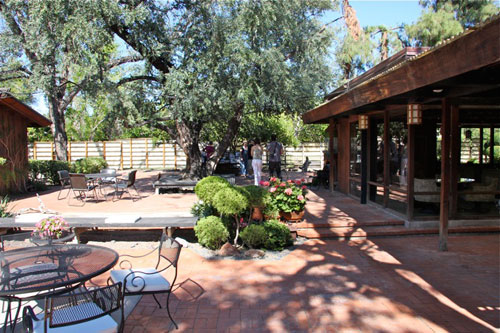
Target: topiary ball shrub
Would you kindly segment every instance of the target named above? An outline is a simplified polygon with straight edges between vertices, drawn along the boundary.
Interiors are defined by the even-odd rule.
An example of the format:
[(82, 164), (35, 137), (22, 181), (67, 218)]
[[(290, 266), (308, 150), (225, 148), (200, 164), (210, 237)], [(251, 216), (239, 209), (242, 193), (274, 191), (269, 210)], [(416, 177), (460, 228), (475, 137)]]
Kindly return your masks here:
[(251, 248), (259, 248), (263, 247), (267, 239), (267, 231), (263, 225), (252, 224), (247, 227), (241, 232), (240, 236), (244, 244)]
[(248, 185), (250, 186), (245, 186), (241, 188), (243, 194), (247, 197), (249, 204), (250, 207), (258, 207), (262, 208), (266, 207), (266, 206), (269, 201), (270, 197), (269, 193), (265, 188), (258, 186), (252, 185)]
[(199, 243), (203, 246), (213, 250), (219, 249), (228, 239), (229, 233), (224, 226), (220, 218), (215, 216), (208, 216), (210, 217), (203, 218), (199, 220), (194, 228), (195, 234), (197, 238)]
[(195, 216), (199, 219), (214, 215), (215, 214), (215, 210), (212, 205), (209, 204), (201, 201), (199, 201), (194, 204), (191, 209), (191, 214)]
[(249, 205), (247, 197), (234, 187), (229, 185), (229, 186), (221, 188), (215, 195), (212, 200), (213, 206), (220, 214), (225, 215), (231, 215), (233, 216), (238, 215), (244, 212), (248, 209)]
[(197, 183), (194, 190), (199, 199), (206, 203), (213, 205), (213, 200), (215, 195), (220, 189), (231, 186), (229, 182), (225, 179), (221, 177), (215, 176), (210, 176), (204, 178)]
[(292, 238), (289, 230), (287, 226), (282, 223), (276, 220), (271, 220), (263, 223), (263, 227), (265, 228), (267, 234), (267, 238), (264, 247), (270, 250), (283, 250), (285, 247), (293, 244)]

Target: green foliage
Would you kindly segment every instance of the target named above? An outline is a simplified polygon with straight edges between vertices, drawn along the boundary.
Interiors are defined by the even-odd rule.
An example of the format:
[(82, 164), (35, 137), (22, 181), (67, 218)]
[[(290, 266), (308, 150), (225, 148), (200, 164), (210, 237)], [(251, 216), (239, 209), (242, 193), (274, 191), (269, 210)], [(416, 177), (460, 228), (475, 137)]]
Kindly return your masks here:
[(0, 157), (0, 166), (5, 165), (7, 161), (7, 159), (2, 157)]
[(230, 186), (229, 182), (225, 179), (221, 177), (215, 176), (210, 176), (204, 178), (197, 183), (194, 190), (199, 199), (206, 203), (210, 204), (215, 207), (214, 200), (215, 194), (222, 189)]
[(268, 235), (266, 229), (263, 225), (253, 224), (247, 227), (241, 232), (240, 236), (244, 244), (251, 248), (258, 248), (263, 247), (267, 240)]
[(268, 191), (264, 188), (259, 186), (251, 185), (242, 187), (238, 187), (241, 193), (246, 196), (250, 207), (265, 207), (269, 201), (270, 197)]
[(215, 216), (210, 216), (199, 220), (194, 228), (195, 234), (198, 239), (198, 242), (203, 246), (213, 250), (218, 249), (228, 240), (229, 234), (222, 222), (220, 218)]
[(275, 207), (278, 211), (287, 212), (298, 212), (304, 210), (306, 203), (306, 198), (305, 198), (307, 191), (306, 186), (302, 184), (302, 180), (294, 180), (296, 181), (289, 180), (285, 182), (279, 179), (272, 177), (270, 181), (263, 182), (263, 185), (267, 187), (270, 194), (270, 204), (268, 205)]
[(76, 161), (71, 165), (71, 171), (75, 173), (97, 173), (102, 169), (107, 168), (108, 164), (107, 163), (103, 158), (97, 157), (89, 157), (87, 158), (83, 158)]
[(29, 178), (33, 183), (40, 182), (47, 182), (53, 185), (59, 184), (60, 182), (59, 177), (57, 171), (62, 170), (71, 170), (68, 162), (53, 160), (29, 160)]
[(30, 127), (29, 129), (28, 127), (28, 141), (31, 143), (38, 141), (51, 141), (53, 140), (53, 136), (51, 132), (50, 127), (46, 127), (34, 128)]
[(219, 191), (217, 191), (213, 199), (213, 206), (220, 214), (225, 215), (238, 215), (246, 211), (249, 207), (249, 203), (247, 197), (242, 194), (239, 190), (232, 186), (222, 187)]
[(229, 216), (223, 215), (222, 217), (221, 215), (221, 220), (226, 229), (229, 233), (229, 237), (230, 239), (234, 239), (236, 235), (236, 222), (234, 216)]
[(435, 12), (443, 9), (454, 12), (454, 16), (459, 22), (465, 28), (475, 25), (496, 14), (499, 12), (498, 1), (495, 5), (495, 1), (489, 0), (450, 0), (446, 1), (432, 0), (421, 0), (420, 4), (426, 8), (429, 8)]
[(264, 245), (266, 249), (273, 250), (283, 250), (285, 247), (293, 244), (292, 238), (289, 230), (286, 225), (276, 220), (272, 220), (262, 223), (265, 229), (267, 234), (267, 238)]
[(9, 211), (7, 207), (10, 199), (9, 198), (7, 195), (3, 197), (0, 197), (0, 218), (4, 218), (11, 217), (12, 215)]
[(191, 213), (199, 219), (214, 215), (215, 211), (215, 210), (212, 205), (209, 204), (201, 201), (195, 203), (191, 209)]

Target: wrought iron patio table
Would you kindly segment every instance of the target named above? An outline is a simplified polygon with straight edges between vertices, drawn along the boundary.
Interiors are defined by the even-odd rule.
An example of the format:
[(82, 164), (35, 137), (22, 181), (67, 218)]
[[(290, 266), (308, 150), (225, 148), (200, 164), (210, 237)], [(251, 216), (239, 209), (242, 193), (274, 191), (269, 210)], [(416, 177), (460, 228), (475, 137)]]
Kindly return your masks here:
[[(111, 249), (99, 246), (79, 244), (54, 244), (42, 246), (23, 248), (1, 252), (0, 257), (1, 272), (0, 283), (0, 298), (8, 302), (8, 307), (4, 324), (5, 332), (9, 318), (15, 323), (10, 327), (14, 330), (19, 311), (21, 301), (43, 298), (48, 295), (68, 292), (80, 286), (89, 280), (112, 268), (118, 260), (118, 253)], [(13, 320), (10, 307), (12, 302), (17, 302), (19, 306)]]

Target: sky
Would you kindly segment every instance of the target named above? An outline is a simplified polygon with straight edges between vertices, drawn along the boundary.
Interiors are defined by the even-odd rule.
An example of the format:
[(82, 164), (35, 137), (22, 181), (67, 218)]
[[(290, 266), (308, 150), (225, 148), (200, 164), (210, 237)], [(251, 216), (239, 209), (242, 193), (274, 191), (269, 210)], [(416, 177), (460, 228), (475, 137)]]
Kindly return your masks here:
[[(378, 0), (350, 0), (349, 3), (355, 10), (361, 26), (362, 27), (374, 25), (384, 25), (388, 27), (395, 27), (405, 23), (409, 24), (415, 22), (420, 15), (422, 9), (417, 0), (388, 0), (384, 1)], [(41, 95), (37, 95), (36, 99), (32, 106), (36, 110), (44, 114), (48, 114), (48, 109), (44, 100)], [(331, 21), (339, 17), (340, 13), (331, 13), (324, 18), (325, 22)]]

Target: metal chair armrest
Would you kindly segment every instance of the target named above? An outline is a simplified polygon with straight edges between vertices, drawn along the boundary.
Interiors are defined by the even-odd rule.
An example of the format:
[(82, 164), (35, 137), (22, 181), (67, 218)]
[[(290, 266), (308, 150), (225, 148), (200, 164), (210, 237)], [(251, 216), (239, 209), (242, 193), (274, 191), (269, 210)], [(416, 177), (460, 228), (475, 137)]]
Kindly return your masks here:
[(31, 306), (28, 305), (23, 308), (23, 318), (22, 320), (25, 331), (30, 333), (33, 332), (33, 320), (39, 320), (35, 314)]

